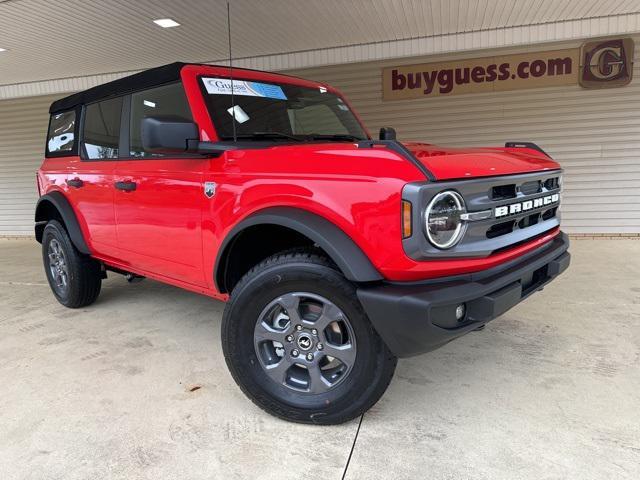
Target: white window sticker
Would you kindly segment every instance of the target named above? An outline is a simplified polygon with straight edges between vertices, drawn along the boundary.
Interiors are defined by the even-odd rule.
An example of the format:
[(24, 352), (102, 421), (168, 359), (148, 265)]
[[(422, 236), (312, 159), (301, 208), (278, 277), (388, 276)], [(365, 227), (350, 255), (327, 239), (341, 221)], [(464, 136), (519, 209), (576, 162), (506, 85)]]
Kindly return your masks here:
[(216, 78), (204, 77), (203, 81), (206, 89), (209, 94), (226, 95), (231, 95), (233, 85), (233, 94), (241, 96), (251, 96), (283, 100), (288, 100), (281, 87), (277, 85), (240, 80), (233, 80), (222, 78)]
[(235, 105), (235, 106), (228, 109), (227, 110), (228, 113), (235, 118), (236, 121), (241, 124), (245, 122), (250, 118), (248, 114), (238, 105)]

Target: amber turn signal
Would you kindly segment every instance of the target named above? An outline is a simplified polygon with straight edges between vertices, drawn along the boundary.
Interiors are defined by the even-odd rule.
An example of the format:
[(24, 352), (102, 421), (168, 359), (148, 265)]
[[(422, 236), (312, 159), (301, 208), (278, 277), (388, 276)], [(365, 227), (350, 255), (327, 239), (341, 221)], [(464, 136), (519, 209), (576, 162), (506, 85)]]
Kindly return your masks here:
[(402, 203), (402, 233), (403, 239), (412, 236), (412, 205), (409, 201), (403, 200)]

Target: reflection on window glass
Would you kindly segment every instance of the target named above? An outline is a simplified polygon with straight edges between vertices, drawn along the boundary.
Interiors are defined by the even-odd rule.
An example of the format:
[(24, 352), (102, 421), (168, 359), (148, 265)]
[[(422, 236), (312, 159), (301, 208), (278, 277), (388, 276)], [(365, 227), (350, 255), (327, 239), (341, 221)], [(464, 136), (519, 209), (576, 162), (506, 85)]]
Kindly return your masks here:
[(187, 121), (192, 121), (192, 117), (184, 90), (181, 83), (175, 83), (132, 94), (131, 101), (130, 144), (130, 155), (134, 157), (160, 157), (164, 155), (143, 150), (141, 136), (141, 129), (142, 121), (145, 117), (152, 116), (177, 116), (182, 118)]
[[(352, 141), (368, 138), (362, 126), (342, 98), (323, 87), (313, 88), (281, 83), (265, 83), (239, 79), (234, 79), (233, 85), (229, 79), (202, 77), (202, 84), (204, 88), (206, 104), (219, 136), (226, 141), (233, 138), (235, 120), (235, 133), (238, 138), (251, 140), (312, 141), (324, 140), (339, 141)], [(233, 86), (233, 105), (231, 103), (231, 86)]]
[(88, 105), (85, 112), (83, 136), (83, 143), (86, 154), (89, 159), (98, 159), (117, 158), (118, 156), (121, 110), (123, 101), (121, 97)]
[(49, 129), (47, 145), (48, 151), (52, 153), (57, 152), (69, 152), (73, 150), (74, 144), (75, 121), (76, 115), (75, 111), (71, 111), (52, 115), (51, 118)]
[(314, 104), (300, 108), (288, 110), (292, 125), (293, 134), (305, 134), (311, 132), (329, 132), (332, 134), (350, 134), (348, 128), (341, 122), (339, 118), (329, 106), (325, 104)]

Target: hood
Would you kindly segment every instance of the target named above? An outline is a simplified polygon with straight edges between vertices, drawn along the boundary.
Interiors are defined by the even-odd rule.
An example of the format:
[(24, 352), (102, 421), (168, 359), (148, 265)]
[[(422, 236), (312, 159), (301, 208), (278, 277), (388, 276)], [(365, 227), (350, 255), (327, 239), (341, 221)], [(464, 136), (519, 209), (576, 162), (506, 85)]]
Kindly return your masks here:
[(539, 151), (528, 148), (505, 148), (501, 147), (479, 148), (451, 148), (416, 142), (402, 142), (425, 167), (439, 180), (443, 180), (515, 174), (559, 169), (560, 165)]

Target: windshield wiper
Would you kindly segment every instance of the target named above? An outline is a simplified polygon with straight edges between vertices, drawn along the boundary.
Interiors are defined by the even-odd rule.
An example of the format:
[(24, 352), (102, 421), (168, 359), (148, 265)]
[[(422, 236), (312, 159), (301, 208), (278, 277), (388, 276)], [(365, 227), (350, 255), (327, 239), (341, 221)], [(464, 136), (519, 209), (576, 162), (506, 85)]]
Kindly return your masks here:
[(334, 140), (355, 141), (360, 141), (366, 139), (360, 137), (348, 134), (318, 134), (312, 133), (307, 135), (307, 138), (315, 140)]
[(252, 133), (241, 134), (237, 134), (235, 138), (280, 138), (293, 140), (298, 142), (302, 142), (303, 140), (299, 138), (285, 133), (279, 132), (250, 132)]

